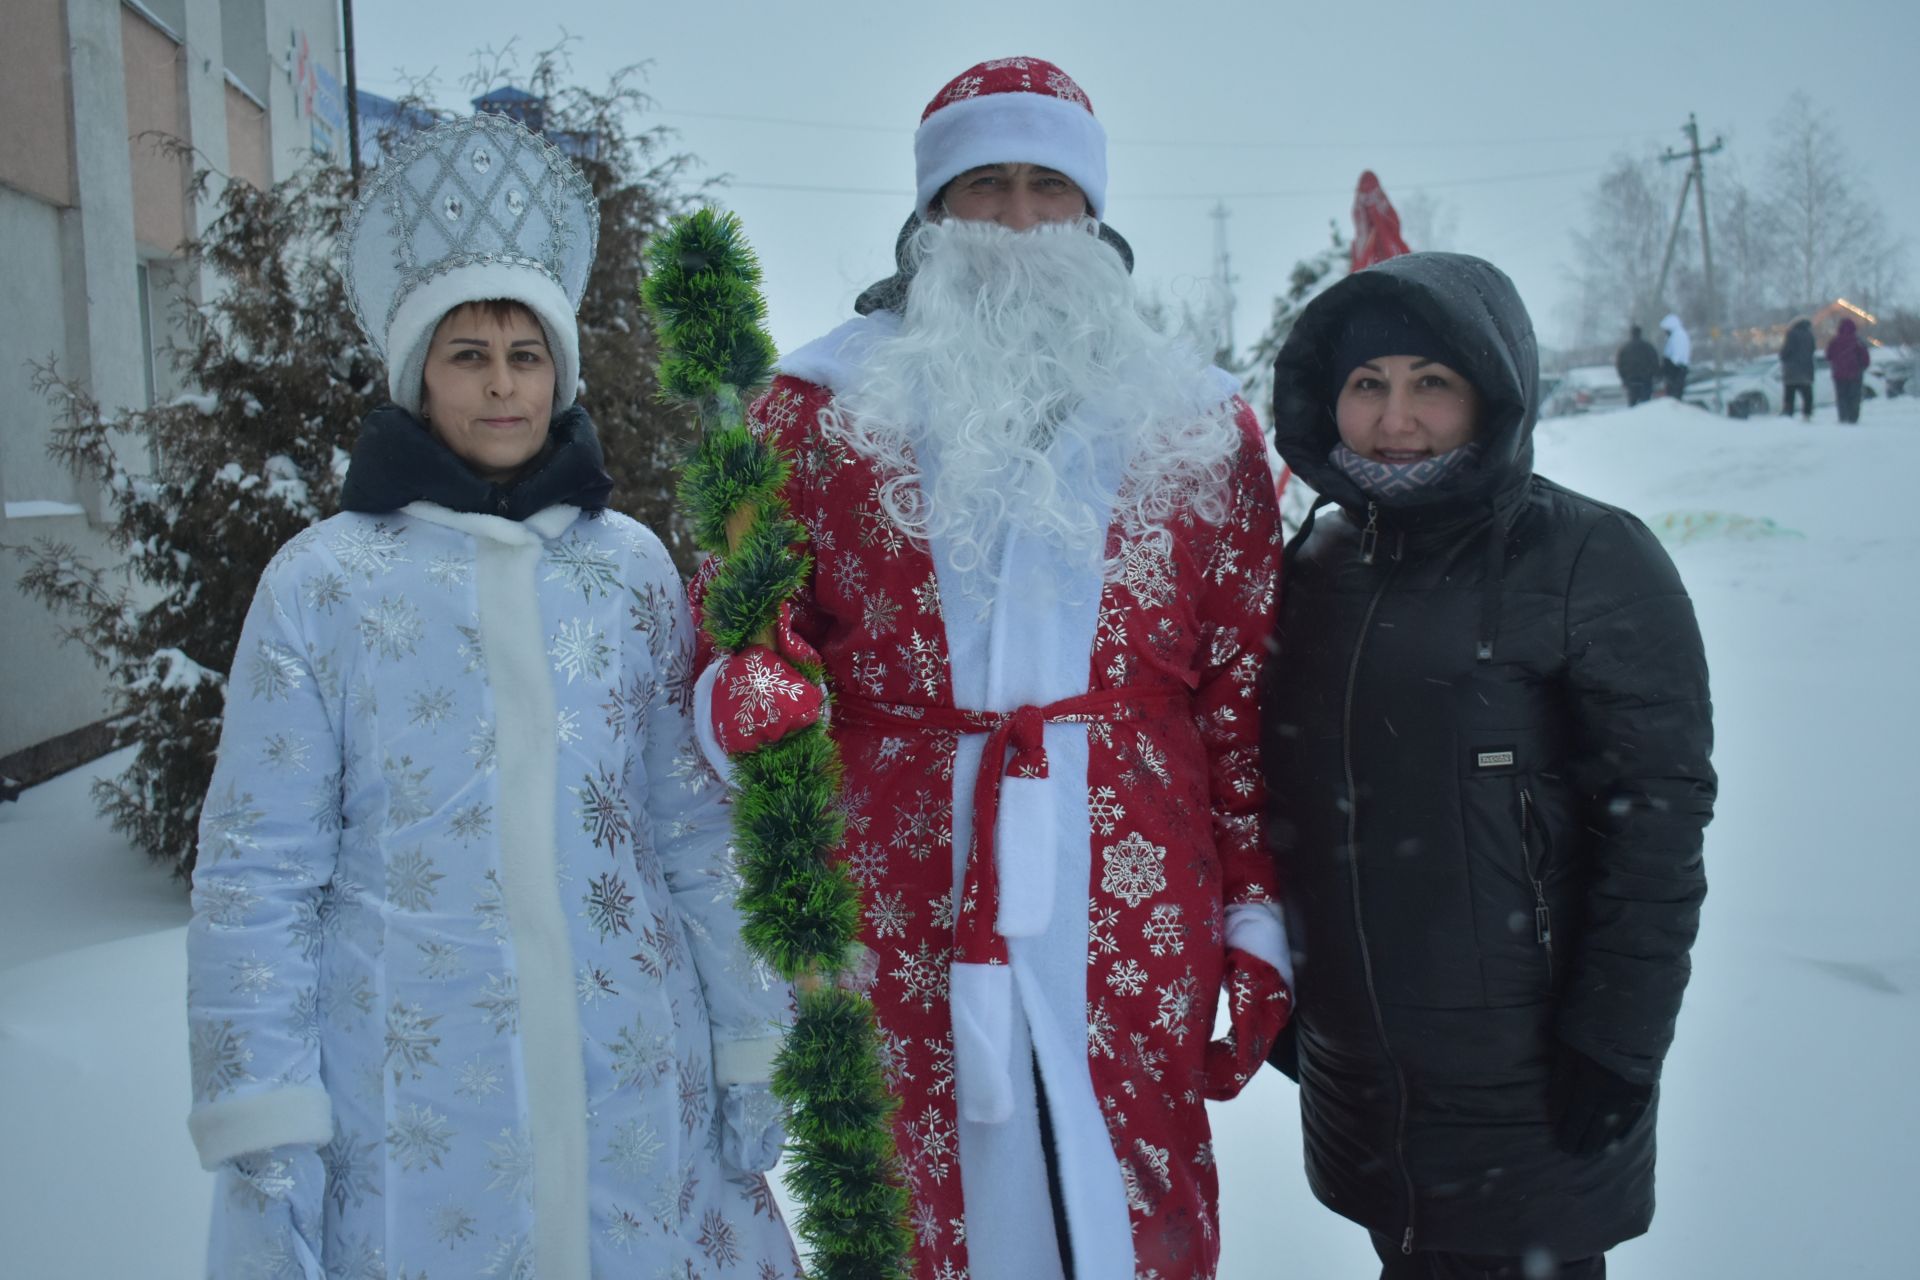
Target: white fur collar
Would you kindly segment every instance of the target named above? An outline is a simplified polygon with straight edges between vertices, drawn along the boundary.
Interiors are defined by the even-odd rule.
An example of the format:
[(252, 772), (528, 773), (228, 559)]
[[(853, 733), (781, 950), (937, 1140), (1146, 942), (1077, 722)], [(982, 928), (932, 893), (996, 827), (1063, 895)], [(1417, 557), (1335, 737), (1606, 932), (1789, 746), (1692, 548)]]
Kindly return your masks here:
[(546, 508), (520, 522), (482, 513), (458, 512), (434, 503), (416, 500), (402, 508), (410, 516), (481, 538), (508, 545), (531, 545), (556, 538), (573, 524), (580, 515), (579, 507), (561, 504)]

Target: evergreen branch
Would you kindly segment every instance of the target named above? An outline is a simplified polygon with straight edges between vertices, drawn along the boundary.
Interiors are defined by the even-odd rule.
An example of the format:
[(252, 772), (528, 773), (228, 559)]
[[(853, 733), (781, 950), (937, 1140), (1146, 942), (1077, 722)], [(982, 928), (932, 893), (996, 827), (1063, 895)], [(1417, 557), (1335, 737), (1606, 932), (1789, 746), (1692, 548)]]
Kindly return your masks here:
[(776, 622), (780, 605), (807, 580), (811, 558), (792, 549), (806, 539), (804, 529), (777, 507), (772, 511), (764, 510), (745, 533), (710, 584), (705, 604), (704, 626), (719, 647), (735, 651), (752, 642)]
[(744, 425), (727, 424), (705, 435), (685, 468), (680, 485), (680, 497), (691, 516), (695, 534), (702, 548), (721, 556), (728, 552), (728, 522), (742, 508), (764, 510), (772, 507), (791, 470), (776, 448), (754, 437)]

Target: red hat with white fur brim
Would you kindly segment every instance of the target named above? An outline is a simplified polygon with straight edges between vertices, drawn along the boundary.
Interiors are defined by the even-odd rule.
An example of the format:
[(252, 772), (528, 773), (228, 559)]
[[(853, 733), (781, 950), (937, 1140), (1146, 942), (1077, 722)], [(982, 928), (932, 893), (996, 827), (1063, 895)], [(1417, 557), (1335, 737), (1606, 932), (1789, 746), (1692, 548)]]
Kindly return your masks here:
[(940, 193), (953, 178), (984, 165), (1024, 163), (1053, 169), (1074, 181), (1084, 193), (1095, 218), (1103, 217), (1107, 182), (1106, 136), (1084, 91), (1059, 67), (1038, 58), (1018, 57), (985, 61), (956, 76), (929, 102), (915, 137), (918, 212), (928, 218)]

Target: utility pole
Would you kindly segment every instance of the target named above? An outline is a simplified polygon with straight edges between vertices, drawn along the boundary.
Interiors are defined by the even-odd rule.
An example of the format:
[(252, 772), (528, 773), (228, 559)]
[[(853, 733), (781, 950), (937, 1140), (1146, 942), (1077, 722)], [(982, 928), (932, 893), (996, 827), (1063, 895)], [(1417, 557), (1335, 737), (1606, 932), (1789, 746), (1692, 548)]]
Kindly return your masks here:
[(1223, 200), (1217, 202), (1210, 215), (1215, 224), (1213, 269), (1214, 301), (1220, 316), (1220, 353), (1224, 361), (1230, 361), (1234, 350), (1234, 313), (1236, 302), (1233, 289), (1236, 280), (1231, 271), (1226, 224), (1230, 213)]
[(1687, 150), (1677, 152), (1670, 148), (1661, 156), (1662, 163), (1680, 160), (1690, 161), (1668, 240), (1655, 296), (1656, 300), (1663, 299), (1672, 258), (1689, 193), (1695, 197), (1701, 238), (1707, 297), (1708, 339), (1715, 377), (1715, 408), (1724, 411), (1719, 342), (1720, 329), (1704, 182), (1703, 156), (1719, 152), (1723, 147), (1723, 140), (1717, 136), (1709, 147), (1701, 147), (1696, 117), (1690, 112), (1688, 123), (1681, 131), (1687, 135), (1689, 143)]
[(345, 106), (348, 126), (349, 162), (352, 189), (357, 195), (361, 173), (359, 122), (357, 98), (357, 79), (353, 17), (353, 0), (342, 0), (342, 19), (346, 84), (346, 99)]

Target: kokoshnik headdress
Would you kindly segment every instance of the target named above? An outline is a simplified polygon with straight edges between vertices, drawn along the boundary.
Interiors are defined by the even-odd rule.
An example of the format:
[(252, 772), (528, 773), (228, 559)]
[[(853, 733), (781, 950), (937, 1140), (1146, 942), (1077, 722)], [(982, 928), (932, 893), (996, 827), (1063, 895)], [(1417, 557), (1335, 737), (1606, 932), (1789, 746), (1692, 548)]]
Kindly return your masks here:
[(555, 408), (563, 409), (573, 403), (579, 383), (577, 312), (598, 245), (598, 209), (589, 184), (563, 153), (504, 115), (482, 114), (444, 122), (418, 134), (378, 168), (347, 221), (345, 275), (352, 307), (363, 329), (387, 359), (391, 400), (418, 415), (425, 358), (435, 327), (448, 312), (464, 303), (497, 299), (522, 302), (540, 319), (555, 367)]

